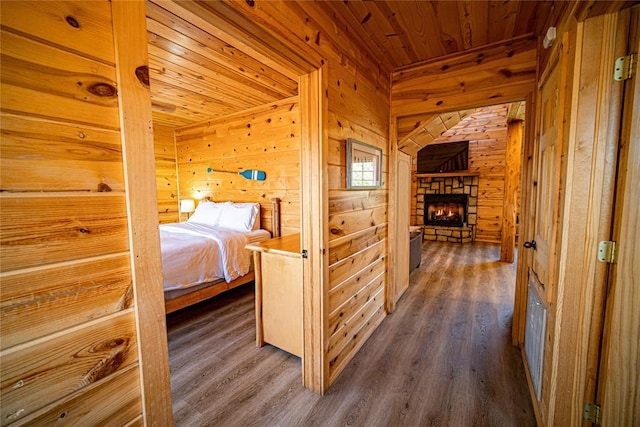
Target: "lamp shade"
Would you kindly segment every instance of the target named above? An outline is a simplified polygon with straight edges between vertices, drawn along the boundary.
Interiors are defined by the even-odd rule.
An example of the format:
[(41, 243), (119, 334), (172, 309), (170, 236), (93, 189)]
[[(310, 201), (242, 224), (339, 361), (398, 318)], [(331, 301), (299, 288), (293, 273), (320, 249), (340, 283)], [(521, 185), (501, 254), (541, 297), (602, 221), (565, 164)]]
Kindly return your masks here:
[(192, 199), (182, 199), (180, 203), (180, 212), (183, 213), (191, 213), (195, 211), (195, 201)]

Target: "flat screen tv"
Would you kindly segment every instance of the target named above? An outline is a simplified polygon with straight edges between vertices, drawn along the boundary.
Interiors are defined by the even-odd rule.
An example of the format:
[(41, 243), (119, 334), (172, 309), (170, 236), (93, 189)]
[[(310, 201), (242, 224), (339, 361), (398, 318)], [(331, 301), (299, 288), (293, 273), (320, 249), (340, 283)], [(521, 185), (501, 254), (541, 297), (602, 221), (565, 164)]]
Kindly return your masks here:
[(460, 142), (440, 143), (427, 145), (418, 152), (417, 169), (417, 173), (440, 173), (462, 171), (468, 170), (469, 164), (469, 141), (458, 141)]

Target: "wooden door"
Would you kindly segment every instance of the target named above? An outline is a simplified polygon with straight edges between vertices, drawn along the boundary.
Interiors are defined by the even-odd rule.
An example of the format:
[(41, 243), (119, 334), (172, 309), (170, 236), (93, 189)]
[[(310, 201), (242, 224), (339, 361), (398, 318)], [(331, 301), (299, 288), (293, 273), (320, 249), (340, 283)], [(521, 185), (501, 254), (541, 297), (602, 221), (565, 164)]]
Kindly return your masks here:
[(556, 60), (543, 80), (540, 89), (540, 97), (541, 101), (538, 124), (538, 137), (533, 180), (535, 199), (532, 215), (534, 226), (534, 234), (532, 243), (533, 257), (530, 270), (530, 281), (536, 284), (542, 296), (547, 302), (551, 300), (554, 274), (554, 247), (557, 235), (557, 224), (559, 213), (560, 162), (561, 146), (562, 103), (560, 99), (560, 62)]
[[(598, 376), (597, 401), (601, 406), (601, 425), (620, 426), (640, 425), (640, 272), (640, 212), (640, 105), (640, 85), (637, 80), (638, 67), (636, 65), (633, 77), (625, 82), (625, 89), (616, 193), (616, 204), (614, 214), (613, 240), (617, 242), (617, 262), (611, 265), (609, 279), (605, 316), (605, 327), (601, 362)], [(640, 51), (639, 23), (640, 5), (631, 9), (631, 27), (629, 45), (629, 51), (637, 56)]]
[(409, 226), (411, 203), (411, 156), (402, 152), (398, 151), (397, 156), (396, 202), (396, 249), (395, 253), (396, 285), (395, 302), (399, 299), (407, 289), (409, 284), (410, 245), (409, 240)]
[(532, 178), (532, 201), (530, 213), (534, 232), (530, 232), (524, 245), (529, 266), (527, 300), (539, 307), (535, 310), (526, 309), (524, 352), (534, 391), (540, 404), (538, 408), (543, 420), (548, 416), (549, 357), (552, 353), (552, 340), (555, 316), (551, 303), (555, 294), (555, 266), (560, 200), (560, 190), (563, 108), (561, 73), (560, 49), (556, 49), (554, 58), (550, 63), (547, 73), (542, 77), (538, 95), (539, 105), (537, 117), (536, 140), (534, 146), (534, 160)]

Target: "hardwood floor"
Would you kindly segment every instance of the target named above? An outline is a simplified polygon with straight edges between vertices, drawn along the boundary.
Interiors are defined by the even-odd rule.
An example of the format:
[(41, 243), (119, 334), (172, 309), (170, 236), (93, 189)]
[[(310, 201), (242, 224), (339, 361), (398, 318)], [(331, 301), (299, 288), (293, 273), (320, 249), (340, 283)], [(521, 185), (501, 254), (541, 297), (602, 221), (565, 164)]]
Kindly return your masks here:
[(519, 350), (511, 346), (510, 332), (514, 293), (515, 264), (499, 263), (500, 246), (476, 243), (461, 245), (425, 242), (421, 267), (412, 273), (410, 287), (398, 303), (396, 311), (387, 317), (324, 397), (317, 395), (301, 387), (301, 360), (271, 346), (256, 349), (255, 340), (252, 285), (246, 285), (208, 301), (167, 316), (175, 426), (225, 425), (302, 426), (535, 426), (535, 420)]

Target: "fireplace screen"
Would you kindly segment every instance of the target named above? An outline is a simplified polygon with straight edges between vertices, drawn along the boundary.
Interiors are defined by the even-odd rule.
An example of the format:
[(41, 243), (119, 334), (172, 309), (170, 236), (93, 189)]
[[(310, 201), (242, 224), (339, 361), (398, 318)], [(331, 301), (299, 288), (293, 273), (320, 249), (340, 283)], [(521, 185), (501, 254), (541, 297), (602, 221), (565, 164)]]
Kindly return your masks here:
[(467, 195), (458, 195), (439, 194), (437, 195), (427, 195), (425, 202), (426, 207), (424, 220), (426, 225), (455, 226), (462, 227), (466, 221)]

